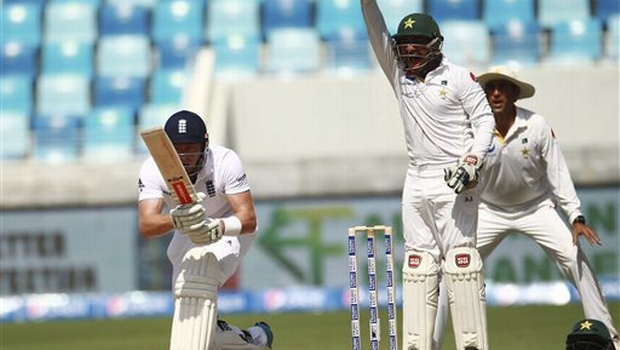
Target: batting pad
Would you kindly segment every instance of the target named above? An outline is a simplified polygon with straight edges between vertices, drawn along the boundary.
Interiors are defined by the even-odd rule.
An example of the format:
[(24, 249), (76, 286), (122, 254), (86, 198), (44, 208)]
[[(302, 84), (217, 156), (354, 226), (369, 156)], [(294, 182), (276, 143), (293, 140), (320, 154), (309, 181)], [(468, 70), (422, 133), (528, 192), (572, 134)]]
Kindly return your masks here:
[(453, 326), (456, 341), (457, 349), (467, 349), (488, 350), (485, 293), (482, 259), (475, 248), (465, 247), (459, 247), (449, 250), (445, 258), (443, 269), (447, 287)]
[(426, 252), (407, 251), (403, 269), (403, 335), (404, 349), (413, 350), (431, 350), (432, 346), (432, 339), (437, 309), (439, 290), (438, 278), (439, 270), (439, 266), (431, 254)]
[(170, 350), (215, 350), (215, 344), (214, 340), (217, 310), (217, 290), (219, 283), (219, 266), (217, 258), (210, 252), (206, 252), (203, 247), (195, 247), (187, 252), (181, 264), (181, 271), (175, 283), (175, 307), (172, 326)]

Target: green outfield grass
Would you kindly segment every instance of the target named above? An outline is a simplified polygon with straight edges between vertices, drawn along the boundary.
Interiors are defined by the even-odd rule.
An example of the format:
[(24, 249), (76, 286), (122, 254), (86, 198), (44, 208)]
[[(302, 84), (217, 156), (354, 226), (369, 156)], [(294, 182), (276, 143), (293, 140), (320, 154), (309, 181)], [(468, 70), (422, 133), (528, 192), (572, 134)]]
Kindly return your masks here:
[[(66, 350), (167, 350), (170, 319), (152, 318), (154, 319), (135, 319), (25, 324), (2, 324), (0, 334), (0, 350), (39, 350), (43, 349)], [(488, 308), (488, 314), (491, 349), (506, 350), (563, 350), (565, 337), (572, 325), (582, 317), (581, 304), (571, 304), (566, 306), (546, 306), (498, 307)], [(336, 312), (335, 313), (303, 314), (231, 315), (224, 318), (230, 323), (243, 327), (248, 327), (258, 320), (265, 320), (273, 327), (275, 335), (274, 350), (343, 350), (350, 349), (350, 317), (348, 312)], [(620, 314), (620, 303), (614, 303), (609, 305), (617, 325)], [(443, 350), (451, 350), (455, 348), (451, 331), (445, 341)], [(387, 329), (387, 320), (383, 317), (383, 329)], [(362, 330), (368, 329), (365, 319)]]

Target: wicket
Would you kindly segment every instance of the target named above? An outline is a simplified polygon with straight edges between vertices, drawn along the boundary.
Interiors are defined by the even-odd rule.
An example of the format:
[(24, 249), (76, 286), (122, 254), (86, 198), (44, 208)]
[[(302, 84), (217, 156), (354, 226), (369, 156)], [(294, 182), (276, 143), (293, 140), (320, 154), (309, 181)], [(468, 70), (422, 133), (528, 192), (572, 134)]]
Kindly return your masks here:
[(376, 272), (376, 246), (375, 237), (377, 232), (382, 232), (385, 240), (386, 273), (387, 287), (387, 307), (390, 350), (397, 350), (397, 327), (396, 288), (394, 276), (393, 237), (392, 227), (380, 225), (381, 226), (360, 226), (350, 227), (348, 235), (350, 296), (352, 340), (353, 350), (361, 350), (360, 311), (360, 297), (359, 293), (356, 240), (358, 234), (367, 235), (368, 280), (370, 323), (370, 337), (371, 349), (379, 350), (380, 340), (380, 325), (378, 299), (378, 284)]

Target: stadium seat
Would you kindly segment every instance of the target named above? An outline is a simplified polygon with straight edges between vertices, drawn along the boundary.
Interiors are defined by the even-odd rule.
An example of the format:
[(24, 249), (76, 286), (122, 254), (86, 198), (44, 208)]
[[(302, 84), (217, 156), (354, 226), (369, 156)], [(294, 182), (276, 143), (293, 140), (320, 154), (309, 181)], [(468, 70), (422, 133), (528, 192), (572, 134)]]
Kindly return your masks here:
[(180, 104), (182, 100), (184, 87), (187, 86), (188, 81), (188, 77), (185, 70), (175, 70), (161, 69), (155, 71), (151, 76), (148, 88), (149, 96), (149, 102), (157, 104)]
[(538, 6), (538, 21), (544, 28), (549, 29), (554, 25), (560, 22), (564, 22), (576, 20), (580, 21), (587, 20), (591, 17), (589, 0), (537, 0)]
[(482, 0), (428, 0), (427, 4), (428, 8), (428, 13), (435, 18), (436, 21), (441, 22), (448, 20), (459, 20), (464, 21), (481, 19), (481, 4)]
[(2, 116), (0, 120), (0, 138), (2, 141), (2, 147), (0, 147), (0, 159), (3, 161), (19, 160), (23, 159), (29, 154), (31, 145), (30, 117), (28, 114), (5, 110), (3, 105)]
[(546, 63), (550, 65), (564, 64), (568, 65), (585, 64), (592, 64), (602, 56), (602, 23), (595, 17), (588, 20), (575, 20), (567, 22), (560, 22), (552, 26), (549, 55), (547, 58)]
[(406, 15), (413, 13), (420, 13), (424, 12), (424, 0), (378, 0), (378, 3), (382, 12), (385, 22), (391, 34), (396, 33), (400, 22)]
[(594, 0), (595, 8), (595, 15), (604, 23), (606, 23), (610, 17), (620, 14), (620, 0)]
[(262, 8), (262, 28), (265, 38), (271, 30), (276, 28), (297, 27), (313, 27), (313, 3), (309, 0), (264, 0)]
[(261, 38), (260, 15), (260, 8), (258, 0), (209, 0), (207, 4), (206, 37), (208, 42), (214, 42), (230, 36), (240, 35), (247, 38)]
[(8, 4), (2, 4), (2, 10), (0, 11), (1, 19), (0, 25), (1, 31), (0, 39), (2, 43), (17, 42), (27, 46), (35, 47), (41, 44), (41, 20), (42, 6), (32, 3), (10, 3)]
[(237, 36), (230, 36), (224, 39), (220, 39), (211, 45), (216, 55), (215, 72), (217, 77), (229, 79), (253, 77), (257, 75), (260, 69), (260, 63), (259, 59), (261, 42), (256, 38), (244, 37), (239, 35)]
[(186, 37), (192, 42), (203, 42), (204, 34), (204, 4), (202, 1), (190, 0), (171, 0), (167, 1), (161, 1), (156, 4), (152, 12), (152, 29), (151, 36), (155, 42), (170, 40), (178, 36)]
[(615, 14), (617, 15), (610, 16), (607, 21), (608, 33), (605, 41), (606, 51), (606, 57), (614, 61), (618, 62), (620, 59), (620, 14)]
[(78, 74), (91, 77), (94, 71), (94, 55), (92, 45), (87, 43), (71, 42), (64, 42), (60, 43), (43, 43), (41, 50), (42, 72), (46, 74)]
[(129, 3), (115, 4), (104, 3), (99, 11), (99, 36), (112, 35), (134, 34), (145, 35), (149, 35), (150, 29), (149, 17), (150, 13), (148, 9), (142, 6), (137, 5), (133, 5)]
[(33, 154), (35, 159), (41, 161), (49, 163), (62, 163), (75, 162), (79, 156), (80, 137), (82, 116), (62, 115), (36, 115), (33, 122), (34, 149)]
[(82, 160), (88, 163), (107, 163), (130, 160), (133, 157), (136, 138), (135, 121), (135, 113), (131, 108), (113, 107), (100, 107), (92, 110), (85, 120), (83, 129)]
[(0, 99), (2, 102), (2, 113), (11, 113), (13, 112), (22, 115), (30, 115), (33, 108), (33, 91), (32, 78), (24, 75), (3, 75), (1, 80)]
[(109, 4), (114, 5), (125, 5), (142, 6), (149, 9), (153, 8), (160, 0), (102, 0)]
[(44, 16), (45, 20), (45, 35), (44, 40), (48, 42), (57, 42), (72, 41), (93, 44), (97, 38), (98, 34), (97, 21), (97, 6), (88, 2), (74, 0), (72, 1), (49, 1), (45, 8)]
[(169, 40), (165, 40), (155, 43), (158, 60), (157, 66), (161, 68), (172, 69), (180, 69), (185, 67), (192, 62), (196, 54), (202, 46), (201, 42), (191, 41), (188, 37), (178, 36)]
[(163, 126), (165, 122), (171, 115), (177, 111), (179, 104), (161, 104), (145, 103), (138, 112), (137, 119), (137, 124), (139, 129), (142, 130), (159, 126)]
[(8, 5), (15, 4), (31, 4), (37, 6), (43, 6), (49, 0), (4, 0), (3, 3), (4, 4)]
[(126, 77), (128, 76), (116, 77), (104, 76), (95, 78), (94, 89), (94, 94), (95, 106), (100, 107), (126, 107), (136, 112), (145, 101), (145, 79), (140, 77)]
[(327, 69), (341, 76), (351, 76), (356, 73), (369, 71), (373, 66), (373, 61), (367, 35), (360, 33), (340, 32), (326, 38), (325, 44), (326, 50), (326, 65)]
[(536, 21), (535, 12), (535, 0), (483, 0), (483, 6), (482, 17), (487, 26), (492, 30), (498, 27), (505, 26), (508, 22), (515, 21), (527, 23)]
[[(154, 127), (163, 126), (166, 120), (173, 114), (178, 111), (179, 104), (161, 104), (145, 103), (138, 112), (137, 119), (137, 127), (139, 131)], [(137, 153), (143, 155), (149, 153), (143, 141), (138, 138), (137, 145)]]
[(25, 75), (31, 78), (34, 78), (38, 72), (38, 52), (37, 47), (27, 45), (17, 42), (9, 42), (2, 45), (1, 61), (0, 64), (1, 69), (0, 73), (2, 77), (11, 74)]
[(487, 28), (482, 20), (474, 21), (466, 21), (446, 20), (441, 25), (441, 29), (442, 35), (446, 38), (442, 50), (446, 57), (453, 62), (463, 65), (470, 68), (481, 67), (487, 66), (491, 59), (490, 36)]
[(363, 18), (359, 1), (351, 0), (321, 0), (316, 3), (316, 28), (321, 38), (326, 38), (334, 35), (339, 32), (366, 33), (366, 29)]
[(271, 31), (267, 39), (268, 51), (266, 62), (268, 72), (280, 75), (301, 74), (316, 72), (320, 67), (320, 39), (316, 30), (308, 28), (285, 28), (281, 29), (275, 29)]
[(90, 81), (89, 77), (74, 74), (56, 75), (40, 74), (37, 79), (36, 86), (36, 112), (42, 115), (77, 115), (81, 116), (86, 115), (91, 106), (90, 89)]
[(103, 76), (123, 76), (146, 77), (151, 73), (152, 67), (152, 55), (150, 41), (147, 36), (137, 35), (119, 35), (115, 36), (104, 36), (100, 38), (96, 55), (97, 74)]
[(541, 58), (541, 40), (543, 32), (537, 22), (533, 21), (527, 22), (516, 20), (512, 20), (497, 26), (492, 31), (493, 61), (494, 65), (530, 66), (539, 63)]

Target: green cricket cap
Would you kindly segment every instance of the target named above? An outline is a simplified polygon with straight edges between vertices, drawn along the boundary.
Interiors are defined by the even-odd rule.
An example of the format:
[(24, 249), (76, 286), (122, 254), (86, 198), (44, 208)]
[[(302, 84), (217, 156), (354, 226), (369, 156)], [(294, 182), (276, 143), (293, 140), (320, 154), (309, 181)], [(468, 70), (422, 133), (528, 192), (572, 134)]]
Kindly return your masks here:
[(395, 39), (411, 36), (420, 36), (427, 37), (431, 39), (438, 37), (443, 40), (439, 27), (437, 23), (432, 16), (422, 13), (413, 13), (404, 17), (400, 22), (397, 31), (397, 33), (392, 36)]
[(593, 319), (585, 319), (576, 323), (573, 327), (570, 334), (573, 335), (594, 335), (599, 336), (604, 339), (608, 339), (611, 340), (611, 336), (608, 329), (601, 321)]

